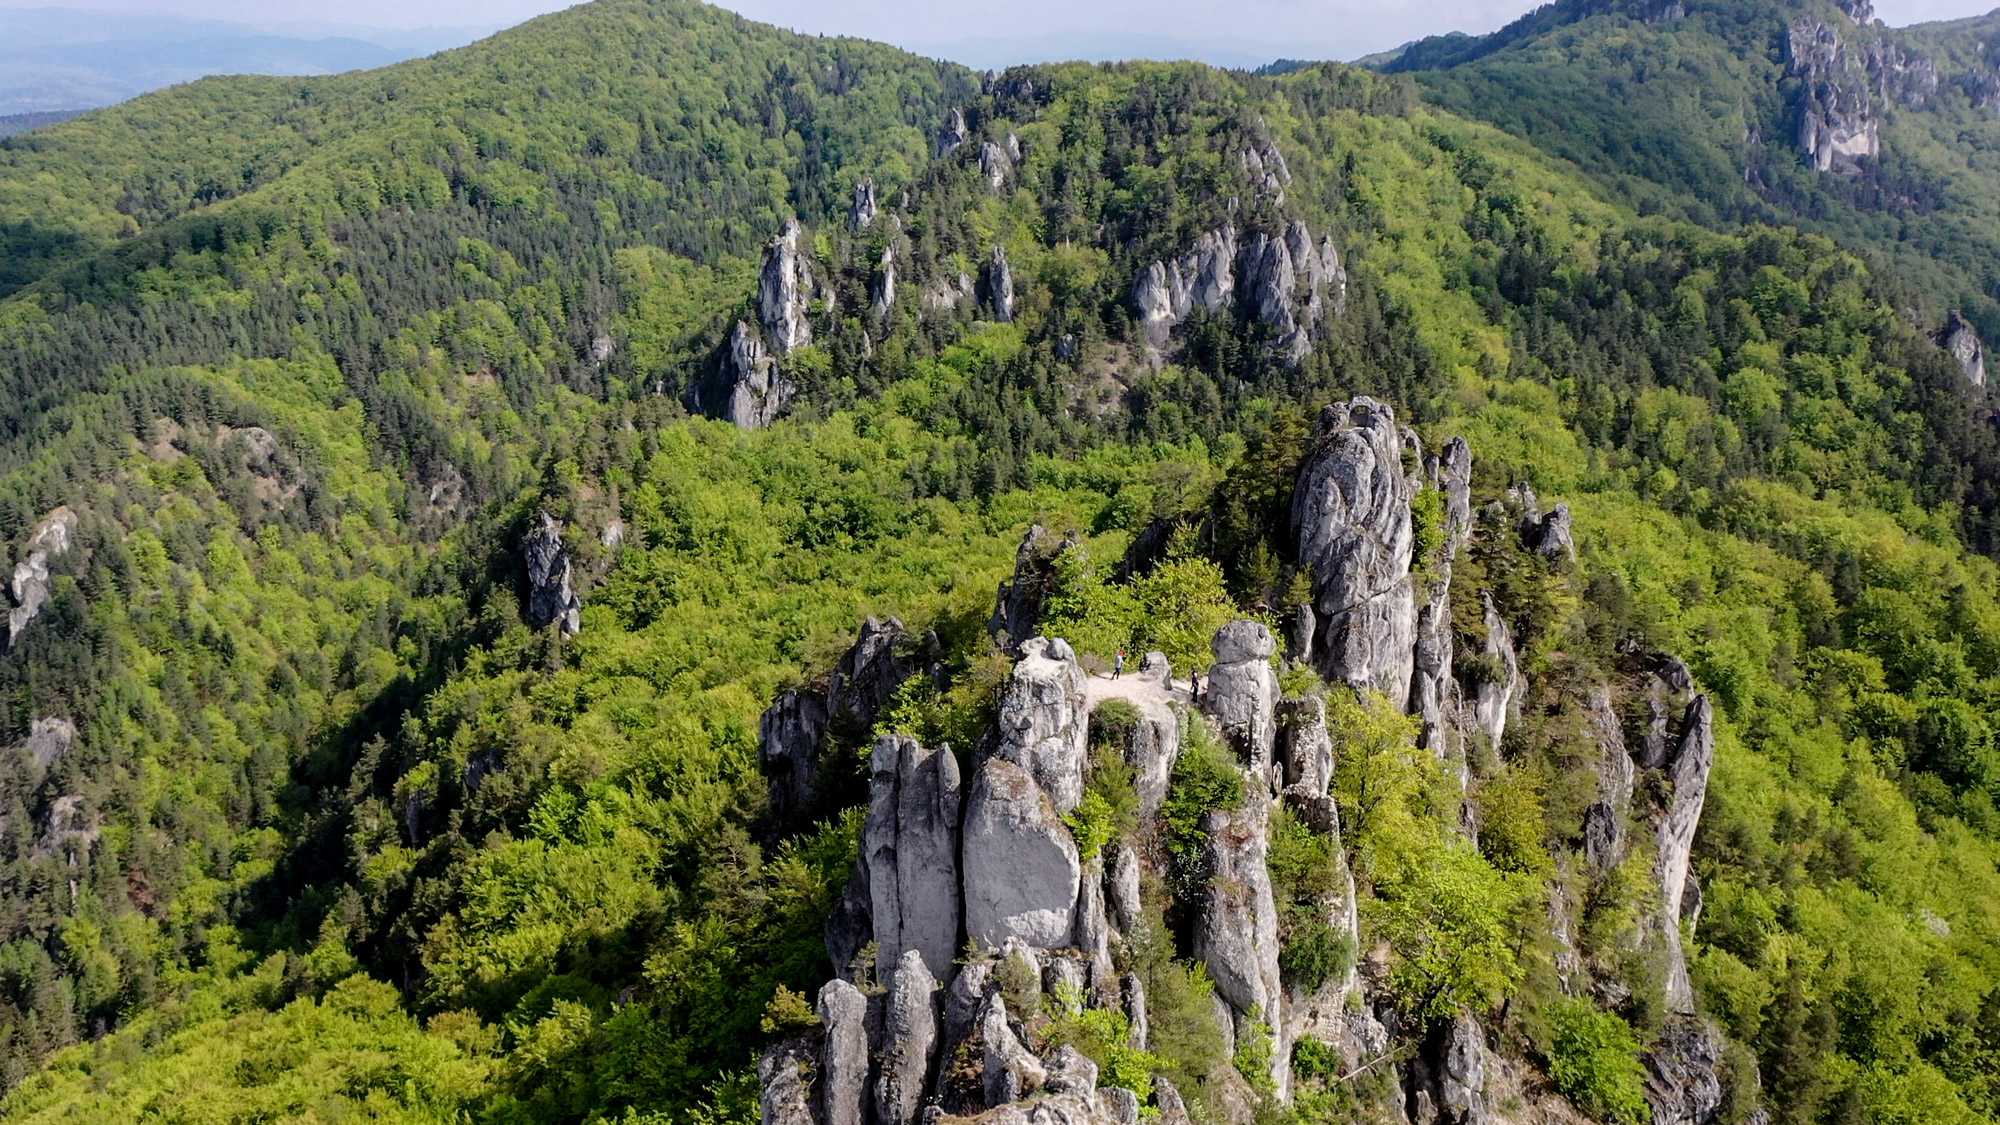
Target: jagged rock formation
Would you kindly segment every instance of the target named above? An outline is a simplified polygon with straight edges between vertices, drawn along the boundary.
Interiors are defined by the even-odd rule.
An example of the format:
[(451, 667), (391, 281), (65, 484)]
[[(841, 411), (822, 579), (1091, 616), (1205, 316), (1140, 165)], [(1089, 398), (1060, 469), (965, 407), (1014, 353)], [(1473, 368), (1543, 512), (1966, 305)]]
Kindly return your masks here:
[(909, 949), (895, 963), (893, 972), (887, 974), (889, 986), (882, 1014), (880, 1040), (883, 1046), (874, 1089), (874, 1120), (877, 1125), (910, 1125), (917, 1121), (936, 1054), (939, 1033), (938, 982), (917, 949)]
[(1238, 620), (1222, 627), (1211, 641), (1214, 661), (1202, 699), (1203, 710), (1215, 720), (1221, 732), (1259, 780), (1271, 781), (1275, 732), (1274, 709), (1278, 694), (1276, 674), (1269, 661), (1276, 649), (1275, 639), (1263, 624), (1249, 620)]
[(1291, 182), (1291, 174), (1282, 154), (1274, 142), (1267, 139), (1258, 139), (1245, 146), (1239, 157), (1243, 172), (1255, 190), (1271, 197), (1281, 206), (1284, 201), (1284, 190)]
[(78, 520), (73, 510), (64, 504), (52, 510), (40, 520), (13, 572), (10, 586), (14, 604), (8, 615), (7, 648), (12, 650), (27, 627), (46, 605), (50, 596), (50, 562), (68, 553), (74, 540)]
[(824, 688), (808, 687), (784, 691), (761, 716), (759, 727), (759, 765), (768, 782), (769, 806), (775, 822), (789, 825), (796, 815), (810, 808), (820, 792), (819, 755), (831, 721), (837, 717), (851, 729), (866, 731), (912, 670), (897, 651), (907, 635), (900, 620), (869, 618), (863, 623), (854, 645), (841, 657)]
[(979, 162), (982, 175), (986, 178), (990, 190), (997, 194), (1002, 193), (1014, 172), (1014, 165), (1018, 148), (1011, 155), (1009, 150), (991, 141), (982, 144)]
[(760, 277), (758, 309), (762, 324), (774, 353), (780, 357), (812, 343), (813, 335), (806, 308), (813, 288), (813, 277), (808, 254), (801, 246), (804, 231), (797, 219), (788, 219), (781, 232), (765, 249)]
[(1706, 696), (1697, 696), (1683, 719), (1678, 744), (1665, 767), (1671, 793), (1656, 822), (1658, 884), (1663, 897), (1658, 926), (1668, 948), (1668, 974), (1665, 989), (1667, 1004), (1675, 1012), (1691, 1014), (1695, 1011), (1695, 1000), (1681, 945), (1680, 924), (1694, 836), (1705, 799), (1708, 778), (1714, 759), (1712, 708)]
[(1490, 1120), (1486, 1097), (1486, 1049), (1483, 1028), (1471, 1013), (1463, 1013), (1433, 1030), (1424, 1049), (1412, 1060), (1410, 1120), (1419, 1125), (1483, 1125)]
[(984, 947), (999, 948), (1011, 939), (1042, 950), (1069, 945), (1082, 872), (1079, 852), (1059, 813), (1028, 771), (997, 756), (979, 767), (967, 805), (963, 834), (965, 925), (970, 938)]
[(1954, 309), (1936, 335), (1937, 341), (1955, 360), (1969, 382), (1978, 387), (1984, 387), (1986, 379), (1982, 341), (1973, 326)]
[(1725, 1096), (1720, 1075), (1723, 1061), (1721, 1040), (1713, 1026), (1702, 1020), (1684, 1018), (1671, 1021), (1645, 1056), (1647, 1075), (1643, 1093), (1653, 1112), (1653, 1125), (1712, 1125)]
[(1148, 345), (1156, 349), (1166, 347), (1170, 333), (1197, 307), (1215, 313), (1231, 306), (1235, 291), (1235, 263), (1239, 252), (1234, 227), (1228, 224), (1200, 236), (1185, 254), (1169, 262), (1153, 262), (1140, 275), (1133, 294)]
[(880, 211), (876, 184), (872, 178), (864, 177), (856, 183), (849, 221), (850, 230), (857, 232), (867, 229), (879, 215)]
[[(1239, 245), (1235, 228), (1228, 224), (1202, 235), (1188, 251), (1172, 261), (1155, 261), (1140, 272), (1131, 295), (1148, 347), (1157, 352), (1168, 345), (1172, 332), (1198, 307), (1216, 313), (1233, 305), (1240, 276), (1245, 300), (1256, 318), (1268, 328), (1280, 355), (1296, 364), (1312, 351), (1311, 333), (1329, 314), (1337, 316), (1345, 311), (1348, 276), (1330, 236), (1315, 243), (1306, 224), (1294, 218), (1280, 234), (1255, 232)], [(1275, 157), (1279, 169), (1283, 169), (1282, 157)]]
[(1919, 108), (1926, 106), (1939, 90), (1939, 77), (1935, 64), (1927, 57), (1906, 52), (1891, 39), (1878, 38), (1868, 42), (1863, 49), (1863, 65), (1883, 101)]
[(941, 158), (954, 152), (969, 140), (970, 136), (962, 109), (955, 107), (947, 114), (945, 121), (934, 137), (933, 152), (935, 157)]
[(906, 736), (885, 736), (877, 742), (871, 761), (870, 799), (861, 848), (862, 871), (870, 890), (872, 931), (878, 947), (876, 974), (885, 979), (909, 953), (918, 955), (931, 975), (948, 973), (959, 944), (959, 849), (960, 777), (957, 761), (949, 748), (927, 749)]
[(878, 264), (878, 273), (871, 300), (871, 310), (876, 325), (885, 329), (895, 300), (897, 280), (894, 248), (885, 248)]
[(1801, 84), (1793, 107), (1799, 119), (1797, 139), (1802, 154), (1816, 171), (1851, 175), (1859, 171), (1860, 161), (1879, 155), (1878, 122), (1873, 112), (1866, 76), (1854, 65), (1838, 32), (1811, 16), (1801, 16), (1790, 24), (1785, 42), (1787, 74)]
[(1470, 500), (1471, 456), (1469, 444), (1461, 437), (1449, 440), (1438, 455), (1427, 460), (1428, 485), (1441, 495), (1443, 524), (1435, 558), (1428, 560), (1413, 560), (1414, 565), (1428, 565), (1428, 578), (1419, 594), (1409, 711), (1421, 720), (1420, 744), (1442, 756), (1450, 752), (1447, 721), (1458, 708), (1461, 694), (1453, 672), (1453, 643), (1450, 602), (1453, 562), (1469, 541), (1473, 524)]
[(1069, 813), (1082, 800), (1087, 749), (1085, 676), (1070, 646), (1064, 641), (1037, 637), (1025, 642), (999, 705), (997, 756), (1029, 772), (1059, 814)]
[(986, 282), (989, 307), (996, 321), (1009, 324), (1015, 317), (1015, 294), (1011, 269), (1004, 247), (995, 245), (992, 249), (986, 272)]
[(1566, 503), (1558, 503), (1549, 513), (1523, 532), (1531, 549), (1547, 557), (1574, 561), (1576, 556), (1570, 509)]
[(797, 385), (782, 374), (756, 331), (743, 321), (737, 321), (721, 360), (716, 381), (720, 388), (719, 394), (708, 396), (709, 401), (698, 403), (705, 411), (744, 430), (758, 429), (768, 425), (779, 416), (797, 394)]
[(66, 717), (40, 717), (31, 723), (29, 736), (23, 746), (32, 765), (38, 771), (45, 771), (63, 757), (75, 742), (77, 729), (73, 721)]
[(1501, 745), (1508, 719), (1520, 696), (1523, 685), (1511, 630), (1499, 613), (1488, 590), (1480, 592), (1486, 640), (1482, 654), (1484, 661), (1483, 674), (1473, 691), (1472, 726), (1485, 738), (1487, 747), (1497, 750)]
[(1330, 681), (1382, 692), (1394, 700), (1408, 700), (1414, 662), (1416, 612), (1410, 572), (1414, 544), (1410, 505), (1415, 486), (1403, 466), (1403, 450), (1416, 447), (1414, 435), (1396, 425), (1392, 410), (1373, 399), (1328, 405), (1317, 422), (1313, 450), (1303, 462), (1290, 516), (1300, 562), (1313, 566), (1313, 649), (1307, 658)]
[(1017, 646), (1038, 632), (1045, 601), (1054, 580), (1053, 559), (1077, 543), (1073, 535), (1057, 538), (1038, 524), (1029, 527), (1018, 550), (1013, 576), (999, 585), (995, 610), (988, 623), (988, 630), (1003, 647)]
[(530, 594), (523, 619), (533, 628), (541, 629), (557, 623), (563, 636), (575, 636), (580, 630), (581, 600), (572, 588), (571, 565), (562, 537), (562, 528), (548, 512), (542, 512), (536, 528), (527, 538), (524, 548)]

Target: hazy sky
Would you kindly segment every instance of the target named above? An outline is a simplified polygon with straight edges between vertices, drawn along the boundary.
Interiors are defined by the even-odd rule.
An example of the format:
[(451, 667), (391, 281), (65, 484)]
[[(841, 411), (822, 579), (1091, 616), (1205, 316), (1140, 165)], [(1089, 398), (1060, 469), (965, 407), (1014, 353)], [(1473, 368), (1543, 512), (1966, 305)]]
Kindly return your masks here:
[[(1109, 52), (1136, 47), (1164, 50), (1178, 43), (1207, 56), (1349, 58), (1424, 35), (1456, 30), (1476, 33), (1491, 30), (1534, 5), (1518, 0), (1072, 0), (1014, 0), (1010, 3), (909, 0), (734, 0), (725, 4), (751, 17), (803, 31), (859, 35), (930, 51), (951, 46), (962, 61), (992, 65), (970, 54), (1073, 50)], [(503, 24), (567, 6), (562, 0), (233, 0), (0, 0), (0, 7), (140, 8), (261, 24), (342, 24), (400, 28)], [(1965, 16), (1983, 12), (1993, 0), (1877, 0), (1878, 13), (1892, 25)]]

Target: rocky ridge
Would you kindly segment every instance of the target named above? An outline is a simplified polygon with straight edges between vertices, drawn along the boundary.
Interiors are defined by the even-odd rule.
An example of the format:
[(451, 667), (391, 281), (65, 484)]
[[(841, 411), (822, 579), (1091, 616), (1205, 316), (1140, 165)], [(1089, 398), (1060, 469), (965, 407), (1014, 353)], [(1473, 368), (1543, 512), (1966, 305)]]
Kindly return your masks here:
[[(1142, 1106), (1135, 1092), (1104, 1083), (1100, 1063), (1046, 1037), (1062, 1011), (1101, 1009), (1121, 1016), (1137, 1048), (1148, 1041), (1147, 985), (1129, 964), (1163, 876), (1157, 816), (1193, 724), (1229, 749), (1243, 775), (1242, 800), (1201, 816), (1201, 879), (1184, 902), (1193, 955), (1214, 983), (1215, 1028), (1233, 1057), (1261, 1069), (1202, 1093), (1216, 1119), (1247, 1124), (1258, 1098), (1289, 1099), (1294, 1044), (1313, 1039), (1332, 1051), (1344, 1070), (1382, 1070), (1388, 1118), (1420, 1125), (1512, 1121), (1525, 1066), (1469, 1010), (1424, 1029), (1407, 1026), (1380, 966), (1354, 964), (1306, 990), (1283, 969), (1283, 927), (1270, 864), (1274, 825), (1283, 811), (1329, 841), (1334, 888), (1311, 908), (1337, 936), (1359, 946), (1358, 892), (1341, 841), (1340, 812), (1328, 789), (1343, 750), (1328, 730), (1329, 695), (1282, 696), (1277, 680), (1277, 640), (1262, 622), (1241, 619), (1216, 632), (1200, 702), (1180, 690), (1158, 653), (1125, 679), (1089, 678), (1063, 639), (1032, 635), (1020, 643), (992, 732), (972, 748), (926, 747), (906, 735), (882, 734), (872, 746), (867, 815), (856, 873), (828, 925), (828, 954), (841, 973), (820, 991), (817, 1028), (772, 1046), (760, 1067), (766, 1125), (910, 1124), (940, 1115), (1080, 1125), (1133, 1125)], [(1566, 568), (1576, 548), (1563, 505), (1546, 515), (1522, 485), (1473, 519), (1470, 447), (1455, 439), (1428, 460), (1384, 404), (1362, 398), (1328, 408), (1300, 468), (1293, 512), (1298, 556), (1317, 577), (1300, 659), (1325, 672), (1333, 692), (1376, 691), (1420, 720), (1423, 744), (1468, 775), (1467, 748), (1476, 739), (1497, 748), (1522, 685), (1509, 625), (1489, 591), (1451, 591), (1453, 562), (1482, 540)], [(1647, 1057), (1647, 1096), (1658, 1121), (1712, 1123), (1723, 1098), (1720, 1038), (1694, 1011), (1680, 936), (1699, 893), (1688, 863), (1714, 757), (1712, 710), (1678, 659), (1633, 652), (1644, 666), (1635, 713), (1622, 683), (1599, 684), (1577, 705), (1597, 751), (1597, 791), (1579, 848), (1593, 879), (1604, 878), (1646, 839), (1660, 904), (1630, 937), (1663, 959), (1670, 1027)], [(763, 750), (774, 808), (801, 801), (801, 730), (821, 729), (841, 683), (886, 685), (887, 623), (871, 622), (824, 693), (788, 692), (765, 716)], [(1119, 746), (1142, 814), (1132, 834), (1097, 843), (1077, 819), (1091, 784), (1094, 711), (1114, 699), (1131, 704), (1139, 717)], [(1032, 528), (991, 624), (998, 638), (1034, 626), (1046, 561), (1068, 546)], [(1476, 598), (1495, 674), (1465, 683), (1453, 658), (1449, 602)], [(1567, 991), (1588, 995), (1591, 971), (1572, 953), (1558, 956)], [(1152, 1100), (1162, 1119), (1185, 1120), (1179, 1092), (1159, 1077)], [(1414, 557), (1412, 523), (1437, 520), (1427, 560)], [(1569, 912), (1561, 882), (1550, 885), (1552, 916)]]

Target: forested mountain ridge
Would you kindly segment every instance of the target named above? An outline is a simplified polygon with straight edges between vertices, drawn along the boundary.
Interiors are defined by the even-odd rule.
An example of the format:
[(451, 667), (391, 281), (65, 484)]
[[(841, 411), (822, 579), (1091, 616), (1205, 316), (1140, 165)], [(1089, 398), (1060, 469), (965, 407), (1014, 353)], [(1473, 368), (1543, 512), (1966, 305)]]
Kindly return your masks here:
[(1988, 154), (2000, 136), (1996, 111), (1993, 15), (1896, 29), (1883, 26), (1866, 0), (1847, 4), (1562, 1), (1543, 6), (1493, 35), (1430, 38), (1375, 60), (1385, 70), (1416, 76), (1430, 100), (1457, 113), (1491, 122), (1571, 161), (1641, 212), (1684, 216), (1703, 223), (1778, 222), (1822, 232), (1878, 259), (1912, 286), (1911, 304), (1935, 325), (1960, 310), (1988, 337), (2000, 331), (2000, 280), (1992, 266), (2000, 207)]
[[(1323, 65), (1262, 77), (1186, 65), (1036, 66), (984, 77), (866, 43), (786, 35), (692, 3), (602, 0), (428, 61), (309, 83), (207, 81), (0, 143), (0, 265), (16, 288), (0, 302), (0, 524), (13, 548), (0, 832), (0, 1017), (15, 1120), (912, 1120), (922, 1112), (1259, 1120), (1990, 1120), (2000, 1039), (1993, 700), (2000, 663), (1994, 436), (1984, 391), (1909, 307), (1906, 281), (1820, 235), (1646, 217), (1527, 142), (1429, 107), (1411, 79)], [(963, 860), (962, 877), (903, 890), (898, 848)], [(924, 975), (952, 986), (923, 1048)], [(959, 810), (918, 835), (920, 790)], [(1125, 648), (1127, 679), (1093, 677)]]

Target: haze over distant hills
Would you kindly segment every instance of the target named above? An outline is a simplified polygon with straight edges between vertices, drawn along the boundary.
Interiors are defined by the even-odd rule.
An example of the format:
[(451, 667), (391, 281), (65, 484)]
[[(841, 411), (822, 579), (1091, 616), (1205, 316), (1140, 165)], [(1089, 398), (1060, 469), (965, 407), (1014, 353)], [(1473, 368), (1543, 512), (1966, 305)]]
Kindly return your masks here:
[[(0, 9), (0, 118), (32, 113), (74, 111), (112, 104), (151, 90), (213, 74), (320, 75), (380, 66), (470, 42), (497, 28), (488, 26), (402, 30), (322, 24), (258, 25), (139, 11), (88, 11), (62, 8)], [(0, 135), (15, 131), (0, 120)]]

